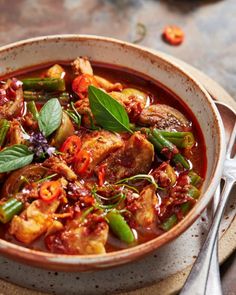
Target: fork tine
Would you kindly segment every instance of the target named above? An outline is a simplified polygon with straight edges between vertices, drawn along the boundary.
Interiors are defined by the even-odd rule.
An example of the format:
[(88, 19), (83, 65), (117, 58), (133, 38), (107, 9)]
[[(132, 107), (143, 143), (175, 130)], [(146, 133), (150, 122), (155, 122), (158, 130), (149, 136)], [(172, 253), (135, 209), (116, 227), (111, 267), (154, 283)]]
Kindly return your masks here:
[(235, 143), (236, 135), (236, 122), (235, 122), (233, 130), (231, 134), (227, 150), (227, 156), (230, 158), (234, 143)]

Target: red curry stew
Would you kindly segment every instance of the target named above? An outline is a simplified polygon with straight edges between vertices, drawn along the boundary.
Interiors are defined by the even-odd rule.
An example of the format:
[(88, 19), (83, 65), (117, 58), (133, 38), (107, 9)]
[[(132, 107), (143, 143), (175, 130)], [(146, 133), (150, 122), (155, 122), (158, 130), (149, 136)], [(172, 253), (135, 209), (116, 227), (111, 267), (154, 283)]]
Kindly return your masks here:
[(98, 64), (91, 65), (89, 59), (81, 57), (70, 64), (57, 64), (39, 69), (29, 70), (14, 77), (4, 78), (0, 83), (0, 173), (1, 189), (0, 212), (0, 235), (3, 239), (37, 250), (68, 254), (99, 254), (137, 245), (160, 235), (169, 230), (184, 218), (198, 200), (205, 173), (205, 148), (200, 128), (190, 111), (170, 92), (149, 80), (120, 69)]

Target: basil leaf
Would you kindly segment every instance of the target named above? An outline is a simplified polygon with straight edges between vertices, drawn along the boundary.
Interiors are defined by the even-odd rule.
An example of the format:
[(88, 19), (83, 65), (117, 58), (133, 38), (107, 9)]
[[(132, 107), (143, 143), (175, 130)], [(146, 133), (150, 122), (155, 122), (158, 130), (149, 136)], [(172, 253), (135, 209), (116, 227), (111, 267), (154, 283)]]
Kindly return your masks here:
[(89, 86), (88, 90), (90, 107), (93, 114), (97, 123), (107, 130), (116, 132), (127, 131), (132, 133), (129, 126), (130, 124), (128, 115), (124, 107), (109, 95), (97, 88), (93, 86)]
[(54, 98), (55, 99), (50, 99), (42, 108), (39, 113), (38, 120), (39, 128), (45, 137), (47, 137), (51, 134), (60, 126), (62, 118), (62, 109), (58, 99)]
[(26, 145), (17, 144), (9, 147), (4, 148), (0, 153), (0, 173), (7, 172), (18, 169), (27, 165), (31, 163), (33, 159), (33, 153), (31, 153)]

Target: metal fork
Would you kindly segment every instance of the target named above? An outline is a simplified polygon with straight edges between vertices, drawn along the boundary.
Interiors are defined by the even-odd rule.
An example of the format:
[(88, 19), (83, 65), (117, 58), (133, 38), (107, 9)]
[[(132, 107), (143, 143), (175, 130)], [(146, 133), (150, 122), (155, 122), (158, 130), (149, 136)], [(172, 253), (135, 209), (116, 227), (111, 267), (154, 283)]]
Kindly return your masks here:
[[(214, 216), (212, 224), (205, 241), (199, 254), (193, 266), (189, 276), (180, 294), (181, 295), (204, 295), (206, 291), (206, 288), (208, 282), (208, 278), (209, 270), (212, 258), (213, 249), (218, 235), (218, 232), (223, 213), (227, 203), (229, 195), (236, 180), (236, 155), (231, 159), (231, 154), (235, 142), (236, 132), (236, 122), (234, 128), (232, 132), (227, 150), (222, 177), (225, 181), (222, 193), (220, 202)], [(210, 279), (213, 277), (209, 277), (209, 281)]]

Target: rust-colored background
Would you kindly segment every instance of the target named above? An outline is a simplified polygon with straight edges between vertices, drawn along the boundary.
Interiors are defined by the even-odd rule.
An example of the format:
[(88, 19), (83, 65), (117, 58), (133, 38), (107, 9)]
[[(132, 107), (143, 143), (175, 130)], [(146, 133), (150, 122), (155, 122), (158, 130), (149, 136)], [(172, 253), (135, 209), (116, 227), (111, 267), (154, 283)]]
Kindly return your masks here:
[[(140, 44), (155, 49), (160, 50), (182, 59), (203, 71), (222, 85), (232, 96), (236, 99), (236, 0), (181, 0), (84, 0), (0, 0), (0, 46), (23, 39), (43, 35), (69, 33), (93, 34), (112, 37), (131, 42), (138, 38), (137, 29), (137, 24), (142, 23), (146, 29), (146, 35)], [(236, 254), (235, 252), (221, 268), (224, 294), (229, 295), (236, 295)], [(163, 27), (169, 24), (175, 24), (180, 26), (186, 34), (185, 42), (180, 47), (173, 47), (163, 42), (161, 38)]]

